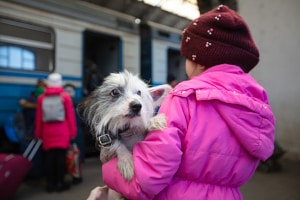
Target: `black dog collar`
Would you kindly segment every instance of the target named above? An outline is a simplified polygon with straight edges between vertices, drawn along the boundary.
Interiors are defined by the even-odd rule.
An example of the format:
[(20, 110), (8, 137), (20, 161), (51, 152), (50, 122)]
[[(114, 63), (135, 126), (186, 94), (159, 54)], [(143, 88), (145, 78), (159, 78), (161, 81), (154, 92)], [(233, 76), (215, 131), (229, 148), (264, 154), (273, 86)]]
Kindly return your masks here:
[(116, 137), (111, 134), (104, 133), (106, 134), (100, 134), (97, 138), (100, 147), (106, 147), (111, 145), (113, 140), (118, 139), (119, 137), (117, 133), (117, 137)]
[(104, 133), (105, 134), (101, 134), (97, 136), (98, 144), (99, 142), (99, 147), (107, 147), (111, 145), (114, 139), (115, 140), (120, 140), (121, 138), (121, 133), (126, 132), (128, 129), (129, 131), (130, 126), (128, 125), (129, 124), (125, 125), (123, 129), (119, 129), (116, 134), (112, 134), (109, 130), (108, 132), (108, 126), (106, 126)]

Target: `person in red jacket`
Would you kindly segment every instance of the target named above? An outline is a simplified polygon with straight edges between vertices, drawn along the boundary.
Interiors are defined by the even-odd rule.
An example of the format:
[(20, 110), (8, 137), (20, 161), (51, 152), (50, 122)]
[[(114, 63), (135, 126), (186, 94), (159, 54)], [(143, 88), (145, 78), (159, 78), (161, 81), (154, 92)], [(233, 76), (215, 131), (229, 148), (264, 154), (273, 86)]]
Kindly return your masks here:
[[(67, 190), (69, 186), (64, 179), (66, 166), (65, 165), (65, 159), (66, 153), (70, 145), (71, 140), (76, 137), (77, 129), (76, 122), (75, 113), (73, 105), (72, 100), (68, 93), (64, 92), (63, 85), (62, 76), (57, 73), (53, 73), (48, 76), (47, 83), (47, 87), (44, 94), (40, 96), (37, 101), (36, 119), (35, 134), (35, 138), (43, 140), (42, 147), (45, 152), (45, 167), (46, 179), (47, 183), (46, 188), (47, 192), (62, 191)], [(45, 120), (45, 109), (47, 107), (44, 101), (49, 97), (53, 97), (57, 96), (61, 98), (64, 111), (63, 112), (63, 119), (59, 121), (50, 121)]]

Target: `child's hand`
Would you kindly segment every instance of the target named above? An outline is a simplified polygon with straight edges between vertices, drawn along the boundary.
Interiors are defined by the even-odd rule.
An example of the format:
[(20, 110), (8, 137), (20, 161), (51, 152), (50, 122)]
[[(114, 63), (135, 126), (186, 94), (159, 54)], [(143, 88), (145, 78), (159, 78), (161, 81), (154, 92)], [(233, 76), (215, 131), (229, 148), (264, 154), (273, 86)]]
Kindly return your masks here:
[(90, 192), (89, 198), (88, 196), (87, 200), (106, 200), (107, 198), (108, 191), (108, 187), (107, 186), (99, 187), (99, 186), (95, 188)]
[(110, 189), (106, 186), (101, 187), (97, 186), (99, 187), (94, 188), (91, 192), (87, 200), (124, 200), (124, 198), (118, 193), (113, 190)]

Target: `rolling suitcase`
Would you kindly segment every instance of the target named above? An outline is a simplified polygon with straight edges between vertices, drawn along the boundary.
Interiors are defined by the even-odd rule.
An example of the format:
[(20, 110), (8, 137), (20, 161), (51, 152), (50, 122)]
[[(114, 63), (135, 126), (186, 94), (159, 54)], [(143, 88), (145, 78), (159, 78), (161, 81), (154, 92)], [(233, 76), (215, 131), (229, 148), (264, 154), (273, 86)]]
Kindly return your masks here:
[(12, 199), (17, 190), (21, 184), (28, 173), (32, 166), (32, 165), (31, 161), (35, 155), (41, 144), (41, 140), (32, 140), (23, 154), (24, 155), (10, 154), (0, 154), (0, 192), (1, 200), (8, 200)]
[[(26, 178), (31, 179), (37, 179), (41, 178), (44, 174), (45, 170), (44, 161), (44, 150), (43, 152), (42, 148), (39, 148), (35, 154), (31, 161), (32, 165), (32, 166), (27, 175)], [(20, 152), (23, 153), (25, 152), (32, 139), (30, 141), (22, 140), (20, 142)]]

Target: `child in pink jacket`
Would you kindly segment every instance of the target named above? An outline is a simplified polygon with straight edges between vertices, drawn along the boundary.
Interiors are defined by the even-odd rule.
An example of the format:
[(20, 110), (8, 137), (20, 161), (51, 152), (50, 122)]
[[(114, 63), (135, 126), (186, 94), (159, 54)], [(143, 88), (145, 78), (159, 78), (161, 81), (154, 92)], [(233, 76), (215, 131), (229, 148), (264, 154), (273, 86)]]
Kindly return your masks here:
[[(62, 86), (62, 78), (60, 74), (56, 73), (53, 73), (48, 76), (47, 83), (47, 87), (44, 94), (39, 97), (37, 103), (36, 120), (35, 137), (38, 139), (42, 139), (42, 147), (45, 152), (45, 161), (46, 179), (47, 183), (46, 188), (47, 192), (60, 191), (58, 192), (68, 189), (69, 187), (64, 180), (64, 177), (66, 168), (65, 163), (66, 157), (66, 153), (69, 148), (71, 139), (75, 138), (77, 133), (77, 129), (76, 122), (75, 113), (71, 97), (64, 90)], [(43, 103), (46, 97), (56, 96), (58, 95), (62, 99), (64, 111), (64, 119), (61, 121), (46, 121), (43, 117)]]
[[(239, 188), (247, 182), (253, 175), (260, 160), (265, 160), (273, 153), (275, 121), (268, 99), (266, 91), (248, 73), (259, 61), (259, 53), (245, 22), (237, 13), (226, 6), (220, 6), (194, 20), (184, 31), (182, 36), (181, 53), (186, 59), (186, 72), (190, 80), (179, 83), (168, 95), (160, 108), (159, 113), (164, 113), (167, 117), (167, 126), (164, 130), (150, 132), (144, 141), (138, 143), (133, 150), (135, 174), (131, 181), (126, 181), (121, 175), (117, 168), (117, 158), (103, 164), (102, 171), (104, 183), (121, 194), (128, 199), (185, 200), (239, 200), (243, 199)], [(95, 192), (91, 194), (90, 199), (97, 199), (100, 193)]]

